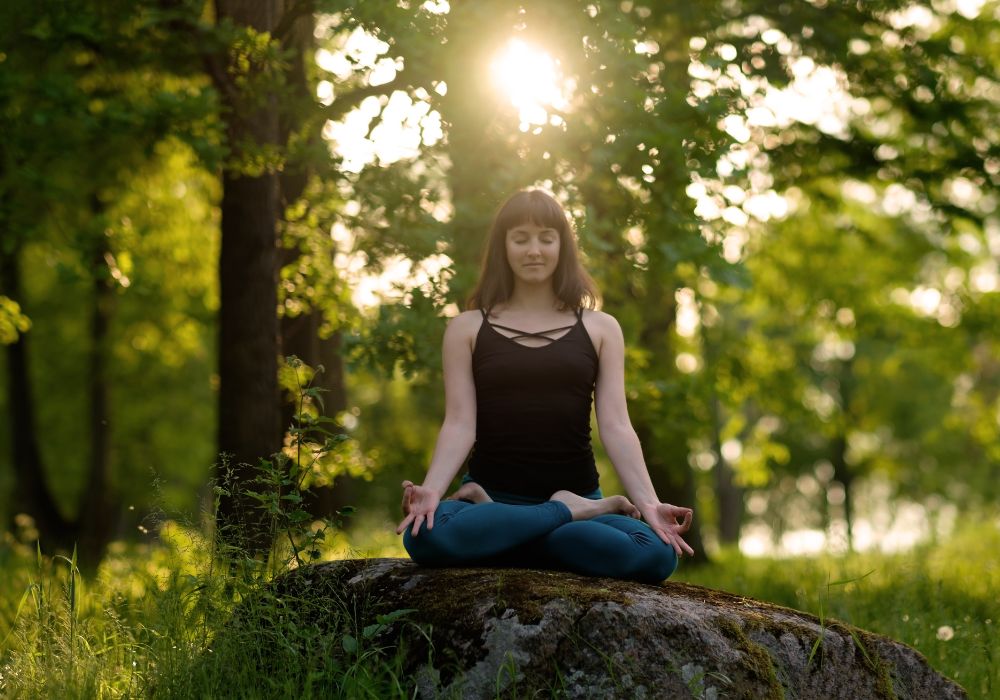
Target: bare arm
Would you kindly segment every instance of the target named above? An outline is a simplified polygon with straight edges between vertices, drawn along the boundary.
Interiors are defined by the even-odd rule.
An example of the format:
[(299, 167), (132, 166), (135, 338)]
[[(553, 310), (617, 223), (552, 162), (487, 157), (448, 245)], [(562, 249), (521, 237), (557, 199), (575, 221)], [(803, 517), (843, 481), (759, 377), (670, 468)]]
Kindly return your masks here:
[(602, 313), (600, 320), (599, 372), (595, 392), (595, 402), (599, 433), (606, 451), (626, 491), (647, 522), (662, 539), (679, 553), (694, 554), (692, 550), (680, 535), (689, 529), (693, 512), (688, 508), (683, 508), (660, 502), (652, 483), (644, 460), (640, 443), (628, 415), (624, 382), (624, 339), (620, 326), (613, 317)]
[(476, 399), (471, 360), (473, 334), (469, 316), (450, 320), (445, 333), (442, 352), (445, 395), (446, 401), (445, 416), (437, 441), (430, 466), (424, 480), (423, 485), (434, 490), (442, 496), (464, 462), (474, 443), (476, 431)]
[(463, 314), (449, 321), (443, 341), (443, 368), (446, 402), (445, 418), (440, 430), (430, 465), (422, 485), (418, 486), (409, 481), (404, 481), (403, 508), (405, 517), (396, 530), (401, 533), (412, 521), (415, 536), (425, 520), (429, 529), (433, 528), (433, 515), (440, 500), (466, 458), (474, 443), (476, 430), (476, 400), (471, 361), (472, 345), (478, 325), (473, 314)]

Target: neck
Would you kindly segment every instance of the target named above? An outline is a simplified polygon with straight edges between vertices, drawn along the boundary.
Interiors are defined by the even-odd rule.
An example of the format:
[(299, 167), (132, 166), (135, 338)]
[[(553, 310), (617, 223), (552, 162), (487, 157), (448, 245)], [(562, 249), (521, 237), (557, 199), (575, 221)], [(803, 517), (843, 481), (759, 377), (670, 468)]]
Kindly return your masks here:
[(535, 285), (516, 284), (512, 294), (505, 304), (506, 308), (537, 311), (548, 311), (557, 307), (558, 299), (550, 283)]

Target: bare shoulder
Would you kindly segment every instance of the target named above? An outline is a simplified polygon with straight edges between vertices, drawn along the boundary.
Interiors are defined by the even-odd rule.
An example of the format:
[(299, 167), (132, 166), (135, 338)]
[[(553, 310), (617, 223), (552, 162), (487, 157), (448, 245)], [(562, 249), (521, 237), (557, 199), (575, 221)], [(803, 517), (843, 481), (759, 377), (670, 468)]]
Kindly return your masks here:
[(583, 310), (583, 322), (595, 348), (599, 356), (606, 342), (617, 342), (622, 336), (622, 331), (616, 318), (610, 314), (599, 310)]
[(448, 321), (446, 332), (446, 336), (460, 342), (466, 342), (471, 346), (481, 326), (483, 319), (481, 312), (478, 310), (463, 311)]

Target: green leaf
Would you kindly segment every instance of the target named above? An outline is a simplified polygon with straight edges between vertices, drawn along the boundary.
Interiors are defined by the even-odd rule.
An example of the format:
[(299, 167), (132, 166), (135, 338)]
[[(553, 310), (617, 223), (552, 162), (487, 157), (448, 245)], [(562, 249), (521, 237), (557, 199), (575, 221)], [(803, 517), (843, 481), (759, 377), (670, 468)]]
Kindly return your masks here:
[(370, 639), (377, 635), (380, 632), (387, 628), (385, 624), (373, 624), (365, 627), (363, 629), (362, 635), (364, 639)]
[(417, 611), (416, 609), (398, 609), (391, 612), (376, 617), (377, 622), (383, 625), (388, 625), (405, 616)]

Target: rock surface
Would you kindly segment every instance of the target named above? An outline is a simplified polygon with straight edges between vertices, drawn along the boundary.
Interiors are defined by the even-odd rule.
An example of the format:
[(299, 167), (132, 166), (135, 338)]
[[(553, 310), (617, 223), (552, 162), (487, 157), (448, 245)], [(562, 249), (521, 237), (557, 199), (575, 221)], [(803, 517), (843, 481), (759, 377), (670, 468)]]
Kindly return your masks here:
[(888, 638), (786, 608), (701, 587), (671, 582), (655, 586), (555, 572), (514, 569), (427, 569), (401, 558), (339, 561), (301, 568), (275, 581), (278, 594), (299, 596), (321, 606), (357, 611), (363, 626), (394, 610), (415, 609), (405, 619), (419, 624), (393, 624), (379, 630), (379, 644), (402, 644), (406, 651), (405, 669), (413, 674), (420, 697), (494, 698), (499, 697), (638, 698), (852, 698), (946, 699), (967, 697), (961, 687), (934, 671), (916, 650)]

